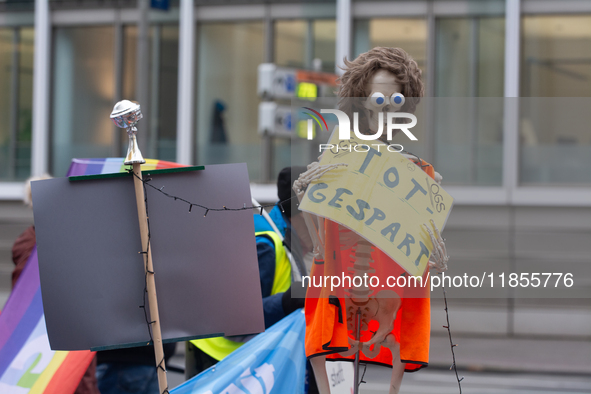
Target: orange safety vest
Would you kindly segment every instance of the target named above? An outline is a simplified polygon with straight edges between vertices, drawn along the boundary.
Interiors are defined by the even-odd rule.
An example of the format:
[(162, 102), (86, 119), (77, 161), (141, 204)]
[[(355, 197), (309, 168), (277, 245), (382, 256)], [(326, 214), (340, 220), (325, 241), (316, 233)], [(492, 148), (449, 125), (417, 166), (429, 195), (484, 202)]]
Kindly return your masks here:
[[(329, 359), (343, 360), (347, 359), (354, 360), (354, 355), (346, 358), (337, 354), (349, 349), (348, 337), (354, 338), (354, 332), (348, 332), (347, 326), (344, 294), (330, 295), (330, 287), (318, 288), (309, 286), (305, 307), (306, 325), (305, 350), (308, 358), (324, 355)], [(390, 288), (400, 296), (401, 305), (397, 313), (392, 332), (400, 346), (400, 360), (406, 364), (405, 371), (415, 371), (428, 365), (429, 357), (430, 325), (430, 310), (429, 285), (426, 285), (423, 298), (404, 298), (404, 288)], [(325, 236), (325, 261), (314, 261), (310, 276), (338, 275), (352, 265), (350, 255), (354, 253), (352, 249), (340, 250), (338, 224), (329, 220), (325, 220), (324, 232)], [(371, 254), (372, 268), (376, 268), (376, 276), (399, 276), (405, 273), (403, 269), (377, 247)], [(361, 353), (359, 360), (392, 366), (392, 355), (388, 348), (382, 347), (378, 355), (371, 359)], [(361, 332), (361, 342), (369, 341), (379, 325), (376, 320), (369, 323), (367, 330)], [(422, 160), (421, 169), (434, 179), (434, 168)]]

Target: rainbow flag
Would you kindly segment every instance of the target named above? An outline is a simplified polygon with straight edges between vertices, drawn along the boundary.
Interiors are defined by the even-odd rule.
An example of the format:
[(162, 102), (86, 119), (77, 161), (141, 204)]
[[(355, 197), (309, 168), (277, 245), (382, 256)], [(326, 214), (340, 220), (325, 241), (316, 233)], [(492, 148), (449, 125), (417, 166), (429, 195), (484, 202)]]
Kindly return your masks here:
[[(123, 166), (124, 158), (96, 158), (92, 159), (73, 159), (69, 170), (67, 176), (73, 176), (92, 175), (112, 173), (122, 172), (126, 172), (130, 166)], [(146, 163), (141, 166), (142, 171), (146, 171), (160, 169), (180, 167), (184, 167), (184, 165), (166, 161), (150, 159), (145, 159)]]
[[(43, 310), (36, 248), (34, 248), (28, 261), (0, 316), (0, 394), (73, 394), (94, 356), (94, 352), (86, 351), (52, 351), (49, 344)], [(67, 176), (93, 175), (127, 171), (128, 166), (123, 165), (123, 158), (106, 158), (102, 159), (73, 159)], [(146, 159), (146, 164), (142, 165), (142, 170), (151, 170), (183, 166), (176, 163), (150, 159)]]
[(39, 393), (52, 394), (70, 394), (74, 392), (94, 356), (94, 352), (86, 351), (67, 352), (51, 350), (47, 336), (42, 304), (36, 247), (31, 254), (27, 263), (0, 316), (0, 393), (7, 394), (35, 394)]

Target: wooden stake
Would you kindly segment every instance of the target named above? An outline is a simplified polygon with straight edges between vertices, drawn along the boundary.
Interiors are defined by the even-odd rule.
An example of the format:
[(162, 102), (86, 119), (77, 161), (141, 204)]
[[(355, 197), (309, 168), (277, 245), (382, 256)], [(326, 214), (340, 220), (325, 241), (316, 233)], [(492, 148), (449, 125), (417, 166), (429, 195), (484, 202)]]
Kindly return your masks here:
[(355, 339), (359, 344), (358, 350), (355, 355), (354, 366), (354, 381), (353, 394), (359, 394), (359, 366), (361, 347), (360, 340), (361, 322), (362, 318), (361, 314), (361, 310), (362, 309), (358, 308), (355, 317), (355, 322), (356, 328), (355, 335)]
[(134, 183), (140, 230), (142, 247), (143, 251), (148, 251), (144, 255), (144, 260), (146, 271), (150, 318), (154, 323), (151, 324), (152, 334), (156, 363), (160, 393), (164, 393), (168, 389), (166, 370), (164, 359), (164, 355), (160, 322), (159, 317), (154, 275), (148, 272), (154, 272), (151, 253), (151, 245), (148, 250), (148, 225), (146, 211), (144, 191), (141, 170), (141, 164), (133, 163)]

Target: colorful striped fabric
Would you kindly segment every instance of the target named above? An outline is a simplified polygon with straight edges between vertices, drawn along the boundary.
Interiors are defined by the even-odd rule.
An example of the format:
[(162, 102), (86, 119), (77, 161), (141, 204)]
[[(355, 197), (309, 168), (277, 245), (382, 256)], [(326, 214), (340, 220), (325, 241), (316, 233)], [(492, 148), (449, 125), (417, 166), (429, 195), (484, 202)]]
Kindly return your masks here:
[[(130, 167), (123, 165), (124, 158), (101, 158), (99, 159), (73, 159), (67, 176), (72, 176), (91, 175), (124, 172)], [(145, 159), (146, 163), (141, 166), (142, 171), (168, 168), (179, 167), (184, 167), (182, 165), (172, 162), (150, 159)]]
[[(36, 247), (32, 252), (27, 263), (0, 316), (0, 394), (73, 394), (94, 356), (94, 352), (86, 351), (51, 351), (48, 340), (42, 303)], [(67, 176), (93, 175), (120, 172), (124, 172), (129, 166), (123, 166), (123, 158), (105, 158), (103, 159), (73, 159)], [(142, 165), (142, 170), (151, 170), (183, 166), (175, 163), (157, 160), (146, 159), (146, 164)]]
[(68, 352), (51, 350), (47, 336), (42, 304), (36, 247), (32, 253), (25, 267), (0, 316), (0, 393), (7, 394), (36, 394), (40, 393), (51, 394), (70, 394), (74, 392), (94, 356), (93, 352), (87, 351)]

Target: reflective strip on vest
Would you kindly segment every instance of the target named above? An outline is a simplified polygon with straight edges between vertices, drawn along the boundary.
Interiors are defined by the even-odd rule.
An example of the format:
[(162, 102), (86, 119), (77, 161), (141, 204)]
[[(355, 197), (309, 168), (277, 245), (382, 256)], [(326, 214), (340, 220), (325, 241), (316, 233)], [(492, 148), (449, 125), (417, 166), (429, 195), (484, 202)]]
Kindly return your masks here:
[[(269, 238), (273, 241), (275, 252), (276, 261), (274, 278), (271, 295), (273, 295), (287, 291), (291, 285), (291, 266), (282, 242), (278, 235), (273, 231), (264, 231), (262, 232), (256, 232), (254, 236), (263, 236)], [(208, 355), (219, 361), (243, 345), (243, 343), (233, 341), (224, 337), (211, 338), (192, 340), (190, 342)]]

